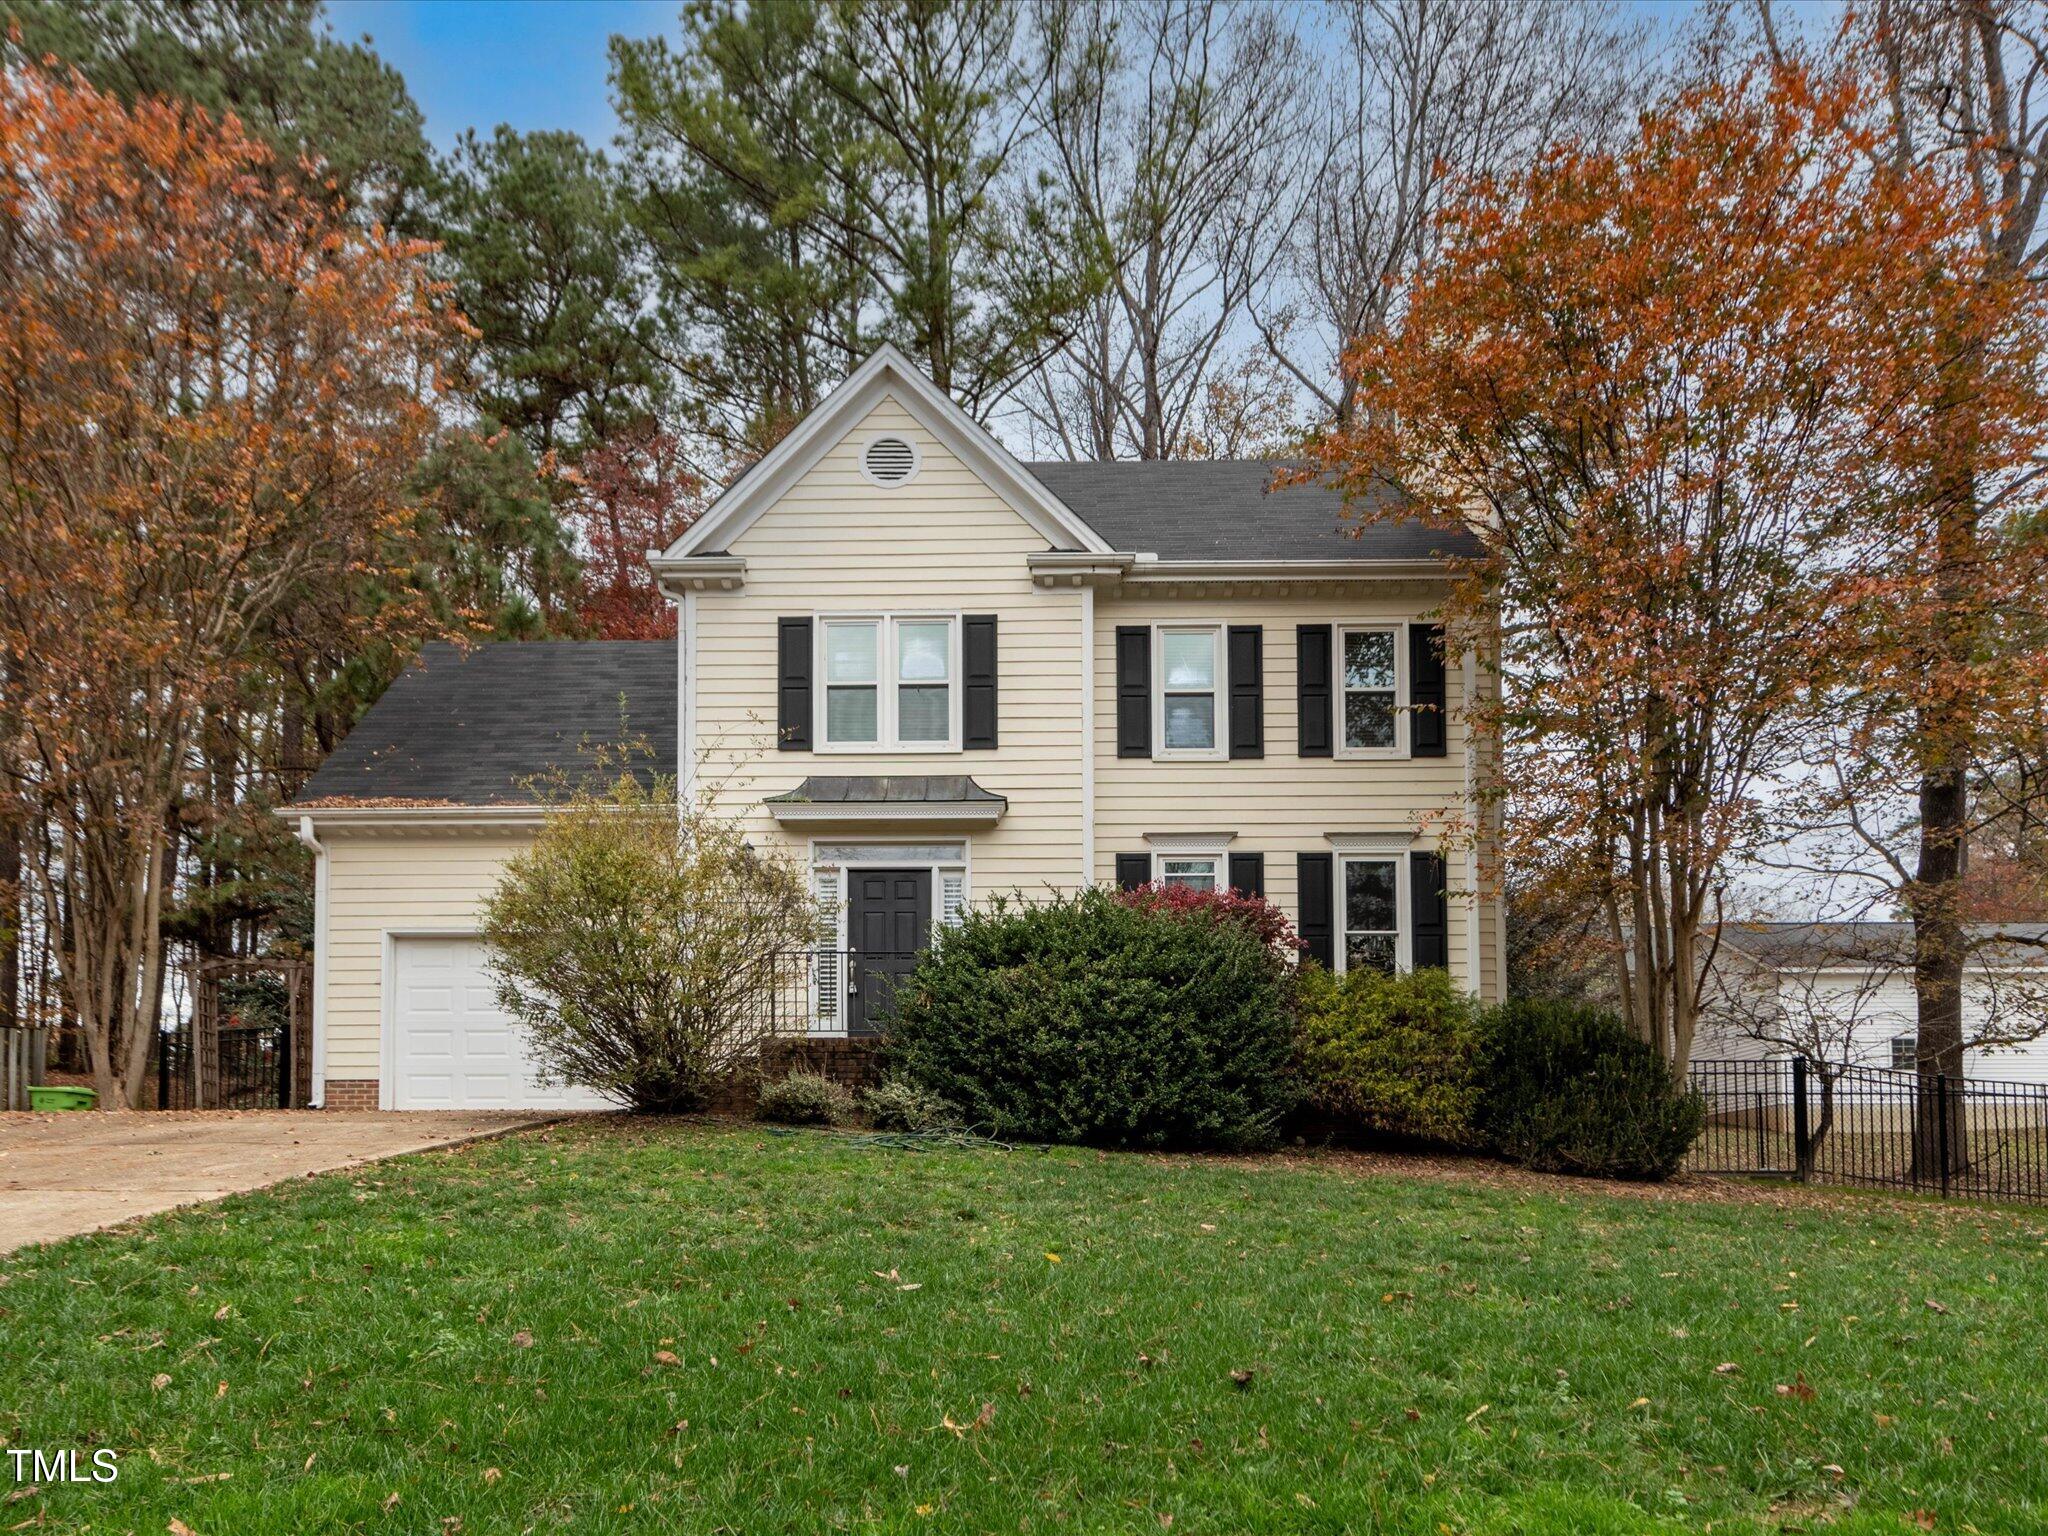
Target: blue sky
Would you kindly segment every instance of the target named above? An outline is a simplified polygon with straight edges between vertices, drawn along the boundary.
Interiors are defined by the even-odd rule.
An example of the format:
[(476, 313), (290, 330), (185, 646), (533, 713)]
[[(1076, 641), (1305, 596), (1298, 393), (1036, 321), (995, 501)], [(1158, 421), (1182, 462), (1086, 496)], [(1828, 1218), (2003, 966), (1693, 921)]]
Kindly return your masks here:
[(608, 144), (617, 126), (608, 100), (607, 40), (615, 33), (642, 35), (674, 31), (678, 7), (674, 0), (328, 0), (327, 13), (334, 33), (352, 40), (369, 33), (377, 53), (400, 71), (425, 117), (430, 141), (445, 151), (464, 129), (475, 127), (484, 135), (501, 122), (524, 131), (565, 127), (597, 145)]

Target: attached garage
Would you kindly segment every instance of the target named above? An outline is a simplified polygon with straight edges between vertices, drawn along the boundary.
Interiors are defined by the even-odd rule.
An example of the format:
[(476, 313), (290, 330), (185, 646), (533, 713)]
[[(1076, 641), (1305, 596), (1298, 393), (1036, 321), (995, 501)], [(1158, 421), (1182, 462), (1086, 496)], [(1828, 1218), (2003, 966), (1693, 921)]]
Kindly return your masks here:
[(389, 1107), (401, 1110), (450, 1109), (600, 1109), (615, 1107), (589, 1090), (541, 1084), (518, 1023), (498, 1007), (481, 942), (467, 936), (392, 936)]

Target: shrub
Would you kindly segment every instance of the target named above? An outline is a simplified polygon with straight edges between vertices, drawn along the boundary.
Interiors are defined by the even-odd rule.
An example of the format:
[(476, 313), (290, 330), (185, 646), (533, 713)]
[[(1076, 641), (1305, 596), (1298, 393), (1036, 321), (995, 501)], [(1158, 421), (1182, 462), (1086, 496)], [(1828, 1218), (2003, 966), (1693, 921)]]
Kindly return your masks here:
[(1231, 890), (1205, 890), (1185, 885), (1153, 882), (1117, 893), (1119, 902), (1143, 910), (1181, 916), (1205, 915), (1244, 926), (1277, 956), (1290, 962), (1304, 949), (1290, 920), (1282, 910), (1262, 897), (1243, 895)]
[(1371, 971), (1351, 971), (1339, 979), (1320, 967), (1307, 967), (1300, 980), (1300, 1068), (1305, 1105), (1346, 1129), (1418, 1138), (1458, 1146), (1472, 1144), (1471, 1121), (1477, 1093), (1475, 1070), (1479, 1041), (1475, 1006), (1441, 968), (1390, 976)]
[(812, 942), (818, 918), (805, 871), (788, 856), (750, 850), (740, 824), (697, 806), (680, 807), (672, 783), (621, 776), (607, 786), (575, 790), (562, 799), (527, 851), (511, 859), (481, 913), (499, 1004), (523, 1024), (544, 1078), (587, 1087), (640, 1111), (700, 1109), (721, 1081), (755, 1060), (770, 1021), (774, 970), (764, 957)]
[(1246, 1148), (1270, 1145), (1291, 1102), (1291, 980), (1287, 966), (1245, 926), (1204, 910), (1173, 911), (1132, 905), (1093, 890), (1038, 905), (1004, 903), (970, 914), (926, 955), (898, 992), (896, 1017), (885, 1048), (894, 1069), (959, 1107), (966, 1119), (1002, 1138), (1131, 1147)]
[(901, 1075), (891, 1075), (859, 1096), (860, 1106), (874, 1127), (881, 1130), (915, 1132), (944, 1130), (960, 1126), (963, 1118), (955, 1107), (939, 1095)]
[(1487, 1146), (1511, 1162), (1548, 1171), (1660, 1180), (1677, 1170), (1703, 1123), (1704, 1105), (1699, 1093), (1677, 1086), (1665, 1058), (1611, 1013), (1580, 1004), (1521, 999), (1491, 1011), (1484, 1024), (1474, 1128)]
[(852, 1097), (843, 1085), (821, 1074), (798, 1070), (782, 1078), (765, 1082), (759, 1086), (755, 1110), (756, 1119), (790, 1125), (834, 1125), (846, 1119), (852, 1108)]

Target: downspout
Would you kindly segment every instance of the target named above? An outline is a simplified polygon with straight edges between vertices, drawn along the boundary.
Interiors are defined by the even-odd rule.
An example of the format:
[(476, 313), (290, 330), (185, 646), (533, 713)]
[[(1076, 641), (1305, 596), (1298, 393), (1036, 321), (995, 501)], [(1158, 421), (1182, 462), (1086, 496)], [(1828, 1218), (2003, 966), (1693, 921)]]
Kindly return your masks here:
[(1094, 884), (1095, 866), (1095, 734), (1094, 587), (1085, 583), (1080, 587), (1080, 708), (1082, 729), (1081, 752), (1081, 848), (1080, 889), (1085, 890)]
[(315, 862), (314, 933), (314, 972), (311, 1029), (311, 1062), (309, 1108), (324, 1108), (326, 1024), (329, 951), (329, 868), (328, 851), (315, 837), (312, 816), (301, 816), (298, 821), (297, 838), (313, 854)]
[(1482, 815), (1477, 795), (1477, 744), (1471, 721), (1477, 683), (1476, 654), (1468, 648), (1462, 655), (1461, 686), (1466, 717), (1463, 762), (1465, 800), (1471, 823), (1466, 855), (1468, 886), (1474, 895), (1467, 926), (1467, 970), (1469, 989), (1475, 997), (1483, 997), (1481, 925), (1487, 912), (1482, 885), (1481, 855)]

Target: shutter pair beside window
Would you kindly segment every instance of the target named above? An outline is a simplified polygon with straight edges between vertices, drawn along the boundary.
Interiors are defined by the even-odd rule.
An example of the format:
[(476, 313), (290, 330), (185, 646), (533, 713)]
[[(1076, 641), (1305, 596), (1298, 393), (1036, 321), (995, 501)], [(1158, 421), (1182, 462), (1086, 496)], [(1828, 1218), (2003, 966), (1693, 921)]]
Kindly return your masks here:
[[(1261, 626), (1229, 626), (1225, 632), (1227, 692), (1227, 747), (1231, 759), (1263, 758), (1263, 643)], [(1115, 662), (1117, 754), (1120, 758), (1149, 758), (1152, 754), (1152, 631), (1149, 625), (1118, 626), (1115, 632)]]
[[(1301, 625), (1297, 630), (1298, 757), (1309, 758), (1333, 757), (1338, 737), (1335, 632), (1330, 625)], [(1411, 623), (1408, 627), (1409, 756), (1414, 757), (1444, 757), (1447, 753), (1446, 682), (1443, 626)]]
[[(994, 750), (998, 744), (997, 723), (998, 679), (996, 615), (965, 615), (961, 620), (962, 747), (966, 750)], [(778, 720), (777, 743), (779, 750), (811, 750), (813, 746), (813, 620), (808, 617), (786, 617), (778, 620)]]
[[(1448, 968), (1448, 908), (1444, 859), (1437, 853), (1412, 852), (1408, 855), (1410, 878), (1410, 955), (1413, 968)], [(1334, 968), (1338, 927), (1336, 861), (1331, 853), (1302, 853), (1297, 855), (1298, 907), (1297, 931), (1309, 957), (1328, 968)]]
[[(1263, 854), (1233, 852), (1228, 855), (1228, 881), (1231, 890), (1241, 895), (1265, 897), (1265, 878)], [(1117, 886), (1123, 890), (1137, 889), (1151, 881), (1152, 856), (1149, 852), (1116, 854), (1115, 863)]]

